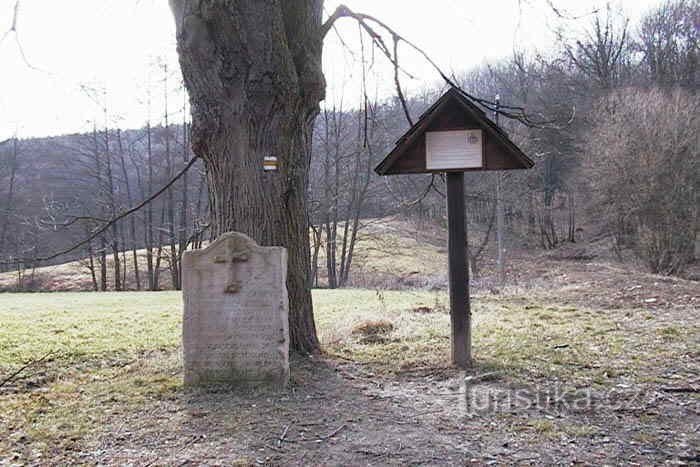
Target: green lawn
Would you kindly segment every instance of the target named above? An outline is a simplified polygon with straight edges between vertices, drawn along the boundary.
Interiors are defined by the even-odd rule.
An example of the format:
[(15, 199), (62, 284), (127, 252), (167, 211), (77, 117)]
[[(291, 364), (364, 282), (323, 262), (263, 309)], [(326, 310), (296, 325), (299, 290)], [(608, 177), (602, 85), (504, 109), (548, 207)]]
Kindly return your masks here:
[(112, 358), (134, 356), (143, 351), (168, 349), (176, 347), (181, 328), (181, 294), (172, 292), (142, 293), (85, 293), (7, 294), (0, 294), (0, 367), (16, 365), (31, 359), (35, 359), (51, 351), (62, 361), (75, 362), (98, 358)]

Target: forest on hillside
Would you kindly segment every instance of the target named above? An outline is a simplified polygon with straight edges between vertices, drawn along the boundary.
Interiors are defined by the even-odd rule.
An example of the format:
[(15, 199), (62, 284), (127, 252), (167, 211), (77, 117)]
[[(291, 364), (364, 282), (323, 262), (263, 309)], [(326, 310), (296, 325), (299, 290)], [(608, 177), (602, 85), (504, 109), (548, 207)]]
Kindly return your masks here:
[[(563, 35), (546, 53), (519, 50), (506, 59), (480, 66), (451, 79), (472, 95), (492, 99), (498, 94), (503, 105), (499, 122), (515, 142), (537, 163), (531, 171), (466, 175), (467, 218), (481, 235), (472, 236), (470, 259), (476, 264), (485, 244), (494, 234), (499, 193), (502, 198), (505, 230), (531, 247), (548, 250), (570, 243), (603, 240), (617, 260), (639, 264), (652, 273), (679, 275), (695, 260), (700, 216), (700, 102), (698, 95), (698, 44), (700, 4), (697, 0), (673, 0), (659, 5), (634, 24), (612, 7), (586, 18), (585, 34), (572, 39)], [(188, 121), (172, 121), (167, 105), (156, 120), (139, 129), (120, 129), (105, 107), (105, 120), (93, 122), (93, 132), (48, 138), (12, 139), (0, 143), (0, 271), (26, 271), (38, 266), (83, 258), (95, 290), (160, 289), (162, 273), (179, 289), (181, 253), (209, 239), (207, 180), (200, 160), (149, 205), (105, 229), (99, 236), (62, 256), (55, 256), (105, 226), (108, 220), (154, 194), (192, 161)], [(439, 176), (378, 177), (373, 170), (409, 126), (401, 100), (372, 101), (367, 95), (353, 105), (325, 104), (316, 120), (308, 196), (313, 280), (321, 270), (329, 288), (350, 284), (355, 238), (371, 220), (396, 213), (419, 224), (446, 222), (444, 180)], [(414, 121), (444, 90), (435, 86), (407, 98), (407, 111)], [(509, 118), (509, 108), (526, 107), (530, 124)], [(139, 249), (146, 249), (146, 268), (135, 260)], [(136, 275), (136, 283), (125, 284), (127, 271)], [(30, 280), (21, 286), (32, 290)]]

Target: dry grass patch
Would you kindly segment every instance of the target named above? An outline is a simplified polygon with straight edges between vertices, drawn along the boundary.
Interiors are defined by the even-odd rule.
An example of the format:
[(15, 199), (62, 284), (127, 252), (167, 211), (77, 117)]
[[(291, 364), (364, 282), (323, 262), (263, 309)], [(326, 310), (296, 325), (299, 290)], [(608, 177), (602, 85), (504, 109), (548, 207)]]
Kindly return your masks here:
[(378, 343), (384, 343), (389, 341), (388, 336), (394, 328), (394, 326), (390, 321), (384, 320), (377, 321), (366, 321), (359, 324), (352, 329), (352, 334), (360, 336), (360, 342), (369, 344)]
[[(183, 396), (179, 350), (181, 326), (181, 294), (177, 292), (158, 293), (72, 293), (0, 295), (0, 378), (51, 350), (55, 353), (47, 360), (27, 369), (13, 382), (0, 389), (0, 452), (39, 464), (62, 453), (88, 448), (108, 417), (113, 422), (165, 401)], [(687, 316), (688, 323), (680, 323), (680, 316), (661, 316), (634, 309), (611, 312), (545, 303), (519, 297), (484, 295), (473, 299), (473, 350), (478, 371), (498, 371), (509, 379), (551, 384), (561, 381), (573, 386), (616, 387), (622, 385), (668, 383), (667, 373), (682, 381), (698, 371), (698, 358), (689, 344), (700, 340), (697, 316)], [(313, 291), (318, 332), (327, 354), (356, 362), (379, 377), (393, 378), (406, 370), (450, 368), (450, 333), (447, 295), (443, 292), (383, 291), (349, 289)], [(545, 422), (528, 428), (541, 434), (560, 432)], [(413, 309), (430, 306), (432, 313), (415, 313)]]

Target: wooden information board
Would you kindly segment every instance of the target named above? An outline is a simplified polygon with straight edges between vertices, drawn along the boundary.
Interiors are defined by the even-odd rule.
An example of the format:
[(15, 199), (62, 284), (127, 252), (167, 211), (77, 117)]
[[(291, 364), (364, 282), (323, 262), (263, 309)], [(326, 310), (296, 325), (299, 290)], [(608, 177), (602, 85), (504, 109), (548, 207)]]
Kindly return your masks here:
[(463, 368), (471, 366), (471, 316), (469, 298), (469, 281), (466, 257), (467, 234), (465, 216), (464, 191), (464, 172), (479, 170), (497, 170), (528, 169), (534, 166), (534, 162), (523, 153), (494, 122), (487, 117), (486, 113), (459, 89), (452, 87), (435, 102), (397, 142), (395, 147), (374, 170), (380, 175), (431, 173), (446, 173), (448, 220), (449, 281), (453, 363)]

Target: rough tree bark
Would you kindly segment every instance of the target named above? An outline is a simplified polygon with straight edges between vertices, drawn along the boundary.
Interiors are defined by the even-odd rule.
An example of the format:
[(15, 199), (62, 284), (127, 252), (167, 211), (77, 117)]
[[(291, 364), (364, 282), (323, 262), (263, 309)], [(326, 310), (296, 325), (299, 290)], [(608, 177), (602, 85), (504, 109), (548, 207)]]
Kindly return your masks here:
[[(288, 285), (290, 303), (290, 335), (292, 348), (303, 353), (318, 350), (309, 283), (309, 246), (306, 201), (312, 125), (325, 91), (325, 83), (321, 67), (322, 41), (322, 0), (234, 1), (206, 0), (170, 0), (177, 30), (177, 46), (181, 66), (192, 109), (191, 141), (194, 152), (204, 160), (208, 179), (212, 230), (214, 236), (232, 230), (244, 232), (263, 245), (280, 245), (289, 249)], [(264, 156), (276, 156), (279, 161), (279, 172), (263, 173)]]

